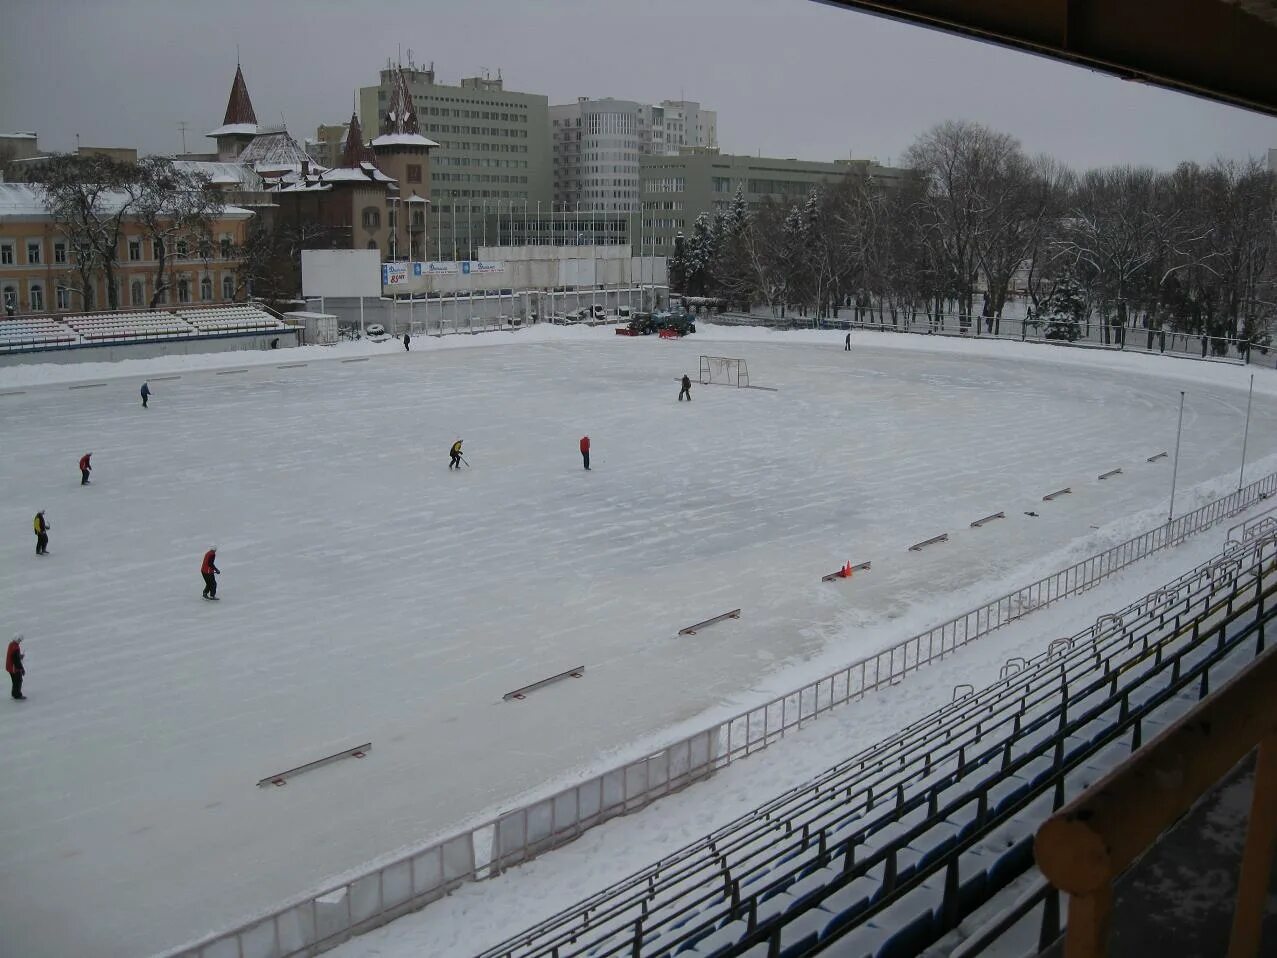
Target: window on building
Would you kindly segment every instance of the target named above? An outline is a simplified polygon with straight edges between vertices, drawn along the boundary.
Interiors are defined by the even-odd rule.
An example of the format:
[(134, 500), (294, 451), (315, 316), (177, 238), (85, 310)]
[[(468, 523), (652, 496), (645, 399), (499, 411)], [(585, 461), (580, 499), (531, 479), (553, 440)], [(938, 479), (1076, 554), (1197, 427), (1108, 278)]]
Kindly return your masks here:
[(183, 304), (190, 303), (190, 286), (189, 282), (185, 277), (178, 280), (177, 288), (178, 290), (178, 302)]
[(58, 285), (55, 292), (56, 298), (56, 308), (59, 310), (69, 310), (71, 307), (71, 288), (64, 286)]
[(5, 314), (11, 316), (15, 314), (17, 310), (18, 300), (17, 288), (11, 285), (6, 285), (3, 289), (2, 300), (3, 298), (3, 307)]
[(54, 247), (54, 262), (58, 264), (65, 264), (67, 261), (67, 246), (65, 242), (55, 242)]
[(222, 299), (229, 301), (234, 299), (235, 287), (233, 276), (227, 275), (222, 278)]
[(407, 182), (412, 183), (422, 183), (422, 166), (419, 164), (407, 164), (406, 171)]
[(362, 223), (364, 228), (369, 229), (375, 229), (380, 227), (380, 211), (377, 207), (365, 207), (362, 213)]
[(44, 308), (44, 294), (42, 285), (33, 282), (29, 287), (29, 291), (30, 307), (32, 311), (42, 311)]
[(201, 302), (211, 302), (213, 298), (213, 283), (210, 277), (205, 276), (200, 279), (200, 298)]
[(730, 178), (724, 177), (712, 177), (712, 188), (714, 193), (727, 193), (731, 191), (731, 183)]
[(136, 262), (141, 260), (141, 241), (138, 239), (128, 239), (128, 257), (129, 261)]
[(175, 247), (176, 253), (176, 257), (179, 259), (186, 259), (188, 256), (188, 243), (184, 240), (178, 240)]
[(153, 259), (158, 260), (162, 259), (164, 255), (164, 244), (162, 239), (157, 238), (152, 241)]
[(158, 304), (167, 304), (168, 300), (168, 292), (166, 287), (165, 289), (160, 290), (156, 296), (155, 301)]
[(41, 261), (41, 243), (38, 241), (29, 241), (27, 244), (27, 264), (39, 264)]
[(370, 240), (367, 245), (368, 250), (379, 250), (379, 246), (375, 240)]
[(211, 240), (206, 237), (202, 237), (199, 242), (199, 254), (201, 259), (206, 261), (212, 258), (212, 247)]
[(0, 265), (13, 265), (15, 257), (14, 250), (14, 244), (10, 241), (6, 241), (0, 244)]
[(220, 240), (220, 255), (223, 260), (230, 259), (231, 257), (232, 243), (230, 236), (222, 236)]
[(136, 307), (140, 307), (144, 305), (144, 288), (141, 280), (133, 280), (130, 285), (130, 304)]

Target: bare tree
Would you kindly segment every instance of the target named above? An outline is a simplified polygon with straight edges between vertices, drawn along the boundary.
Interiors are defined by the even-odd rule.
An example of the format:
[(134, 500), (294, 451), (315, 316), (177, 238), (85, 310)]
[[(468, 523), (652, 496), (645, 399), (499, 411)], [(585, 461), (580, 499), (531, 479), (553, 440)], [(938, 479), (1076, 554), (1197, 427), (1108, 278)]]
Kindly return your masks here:
[(226, 205), (206, 175), (177, 168), (170, 159), (150, 156), (139, 163), (136, 190), (135, 216), (154, 252), (155, 268), (149, 308), (153, 309), (164, 300), (173, 285), (172, 268), (173, 261), (191, 258), (192, 247), (205, 262), (211, 257), (212, 228), (223, 213)]

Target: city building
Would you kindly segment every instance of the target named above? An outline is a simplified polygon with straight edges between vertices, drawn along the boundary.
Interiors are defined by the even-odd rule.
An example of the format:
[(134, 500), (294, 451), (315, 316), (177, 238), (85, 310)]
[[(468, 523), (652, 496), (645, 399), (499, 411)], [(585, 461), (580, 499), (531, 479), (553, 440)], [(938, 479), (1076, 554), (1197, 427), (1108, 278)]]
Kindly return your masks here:
[(6, 163), (18, 160), (27, 159), (41, 155), (38, 143), (38, 134), (34, 132), (15, 132), (11, 133), (0, 133), (0, 163)]
[[(105, 281), (99, 273), (87, 296), (81, 293), (75, 250), (49, 212), (40, 188), (28, 183), (1, 183), (0, 188), (0, 303), (4, 315), (67, 313), (109, 308)], [(174, 294), (163, 293), (161, 304), (218, 304), (236, 300), (238, 288), (236, 248), (243, 244), (252, 211), (228, 205), (212, 226), (210, 243), (180, 241), (167, 267), (166, 283), (170, 284)], [(148, 308), (156, 288), (158, 264), (155, 247), (141, 225), (125, 217), (117, 255), (116, 278), (120, 308)], [(104, 203), (106, 213), (118, 212), (123, 197), (106, 196)]]
[(907, 172), (862, 160), (843, 160), (827, 162), (722, 154), (713, 149), (687, 147), (677, 156), (642, 155), (640, 162), (643, 213), (640, 240), (643, 249), (662, 255), (673, 255), (675, 235), (688, 232), (701, 213), (711, 214), (730, 207), (739, 188), (750, 208), (755, 210), (764, 199), (796, 201), (808, 195), (817, 185), (839, 180), (857, 171), (889, 185), (897, 183)]
[(222, 124), (205, 135), (214, 139), (217, 145), (217, 160), (223, 162), (234, 162), (258, 133), (257, 120), (240, 66), (238, 62)]
[(645, 154), (677, 154), (684, 147), (718, 148), (716, 111), (702, 109), (698, 101), (664, 100), (660, 104), (643, 106), (641, 117), (641, 152)]
[(439, 145), (431, 149), (428, 188), (420, 193), (431, 202), (430, 215), (437, 233), (434, 244), (449, 248), (465, 232), (467, 222), (481, 216), (484, 207), (545, 203), (547, 208), (552, 201), (547, 97), (507, 90), (501, 76), (463, 78), (457, 86), (437, 82), (434, 68), (417, 66), (409, 55), (407, 66), (388, 64), (380, 73), (380, 84), (360, 89), (360, 118), (367, 130), (379, 129), (401, 77), (418, 118), (419, 132)]
[(613, 212), (626, 212), (638, 209), (639, 189), (640, 126), (644, 107), (635, 101), (579, 98), (575, 103), (550, 106), (550, 114), (555, 203), (573, 209)]
[(414, 104), (406, 72), (400, 68), (386, 111), (381, 115), (380, 132), (370, 143), (378, 168), (398, 183), (398, 195), (391, 199), (392, 208), (389, 214), (389, 259), (424, 260), (429, 234), (427, 213), (432, 202), (430, 195), (431, 151), (440, 147), (437, 142), (421, 134), (417, 110)]
[(349, 126), (348, 122), (339, 124), (322, 124), (317, 128), (315, 137), (307, 139), (304, 144), (305, 150), (314, 162), (323, 167), (333, 167), (338, 165), (343, 152)]

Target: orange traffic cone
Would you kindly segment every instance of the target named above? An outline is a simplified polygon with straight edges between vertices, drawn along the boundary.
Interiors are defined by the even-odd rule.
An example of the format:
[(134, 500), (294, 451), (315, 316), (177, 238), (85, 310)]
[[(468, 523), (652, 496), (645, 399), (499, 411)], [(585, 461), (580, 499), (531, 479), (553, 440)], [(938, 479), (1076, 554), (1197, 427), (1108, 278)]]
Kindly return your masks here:
[(853, 573), (852, 566), (849, 559), (842, 569), (841, 572), (842, 577), (848, 578), (852, 577)]

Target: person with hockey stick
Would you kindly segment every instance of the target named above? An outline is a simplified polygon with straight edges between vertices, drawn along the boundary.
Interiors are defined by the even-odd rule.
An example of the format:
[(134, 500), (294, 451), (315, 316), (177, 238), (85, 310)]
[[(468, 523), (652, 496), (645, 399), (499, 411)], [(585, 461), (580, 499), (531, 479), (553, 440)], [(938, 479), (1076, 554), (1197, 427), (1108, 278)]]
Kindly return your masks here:
[(691, 381), (688, 375), (684, 374), (681, 381), (681, 390), (677, 399), (682, 402), (685, 397), (690, 403), (691, 399), (690, 391), (691, 387)]
[(6, 669), (11, 679), (11, 697), (15, 700), (25, 700), (25, 696), (22, 692), (23, 679), (25, 675), (24, 658), (21, 648), (23, 634), (16, 634), (7, 647), (6, 658)]
[(845, 344), (844, 351), (851, 351), (851, 341), (850, 330), (846, 335)]
[(590, 471), (590, 453), (591, 443), (587, 434), (580, 439), (579, 447), (583, 460), (585, 471)]
[(220, 572), (216, 565), (217, 546), (212, 546), (204, 555), (201, 565), (201, 572), (204, 582), (203, 598), (211, 600), (217, 600), (217, 586), (216, 577)]
[(48, 533), (51, 527), (45, 517), (45, 510), (41, 509), (36, 514), (33, 521), (33, 526), (34, 532), (37, 538), (36, 549), (36, 555), (47, 555)]
[(92, 470), (91, 461), (91, 452), (84, 454), (79, 461), (79, 468), (81, 472), (81, 485), (89, 484), (90, 481), (89, 476)]
[(458, 439), (452, 445), (450, 451), (450, 462), (449, 469), (460, 469), (462, 458), (462, 439)]

